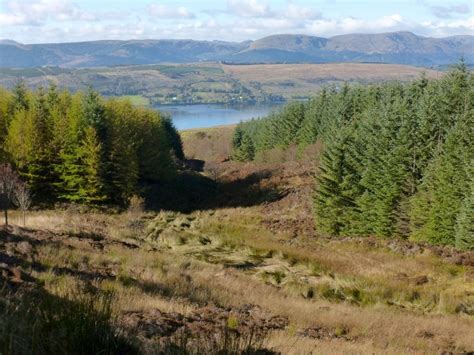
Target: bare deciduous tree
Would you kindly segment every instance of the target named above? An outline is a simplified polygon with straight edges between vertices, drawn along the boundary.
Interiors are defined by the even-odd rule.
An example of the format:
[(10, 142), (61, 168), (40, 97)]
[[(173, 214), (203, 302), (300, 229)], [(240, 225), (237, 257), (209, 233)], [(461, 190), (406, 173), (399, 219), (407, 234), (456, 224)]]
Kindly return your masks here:
[(24, 227), (26, 224), (26, 212), (30, 207), (32, 202), (31, 193), (26, 184), (22, 182), (19, 182), (14, 191), (14, 202), (17, 207), (22, 211), (23, 223)]
[(14, 192), (19, 183), (19, 179), (17, 174), (9, 164), (2, 164), (0, 167), (0, 208), (4, 210), (5, 221), (5, 225), (8, 225), (8, 208), (9, 208), (13, 198)]

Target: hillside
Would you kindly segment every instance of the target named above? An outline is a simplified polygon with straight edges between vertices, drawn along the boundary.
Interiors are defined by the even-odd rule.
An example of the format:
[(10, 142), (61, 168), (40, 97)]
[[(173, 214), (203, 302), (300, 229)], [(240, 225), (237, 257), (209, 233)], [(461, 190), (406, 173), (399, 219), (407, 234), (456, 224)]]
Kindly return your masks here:
[[(313, 159), (278, 163), (256, 163), (218, 162), (228, 149), (220, 137), (227, 136), (230, 144), (229, 128), (185, 132), (183, 136), (184, 149), (189, 156), (207, 160), (201, 177), (215, 181), (214, 194), (203, 191), (194, 211), (187, 213), (166, 210), (159, 212), (133, 210), (120, 214), (108, 214), (73, 210), (38, 211), (28, 213), (25, 229), (20, 214), (13, 215), (14, 226), (0, 229), (0, 282), (7, 282), (0, 292), (0, 310), (5, 327), (0, 327), (0, 347), (7, 350), (11, 340), (24, 349), (56, 350), (67, 344), (72, 351), (118, 353), (209, 353), (228, 352), (301, 354), (310, 352), (333, 353), (464, 353), (474, 349), (472, 306), (474, 261), (472, 253), (462, 253), (446, 248), (373, 238), (314, 239), (310, 206), (311, 176), (320, 148), (314, 147)], [(24, 313), (32, 303), (36, 312)], [(29, 336), (33, 323), (36, 337)], [(77, 332), (78, 321), (82, 325), (81, 332)], [(203, 139), (203, 146), (195, 145)]]
[(12, 88), (17, 84), (19, 78), (23, 78), (28, 86), (33, 88), (48, 86), (51, 82), (60, 87), (75, 91), (91, 86), (102, 94), (110, 96), (138, 95), (146, 98), (152, 103), (200, 103), (267, 102), (306, 98), (310, 97), (323, 86), (345, 82), (360, 83), (378, 82), (395, 80), (408, 81), (418, 77), (424, 72), (429, 79), (441, 77), (442, 73), (438, 71), (410, 66), (390, 64), (370, 64), (356, 63), (334, 64), (278, 64), (232, 65), (217, 63), (196, 63), (192, 64), (172, 64), (127, 66), (100, 68), (82, 68), (78, 69), (53, 67), (42, 68), (0, 69), (0, 86)]
[(98, 67), (103, 66), (149, 64), (172, 62), (177, 63), (187, 63), (203, 61), (223, 61), (231, 63), (315, 63), (352, 62), (371, 62), (415, 65), (428, 67), (456, 63), (462, 55), (468, 63), (474, 63), (474, 36), (467, 35), (442, 38), (421, 37), (409, 32), (397, 32), (378, 34), (351, 34), (327, 38), (299, 35), (276, 35), (253, 41), (235, 42), (182, 40), (135, 40), (121, 41), (113, 40), (71, 43), (23, 44), (9, 40), (1, 40), (0, 45), (0, 67), (27, 67), (50, 66), (73, 67)]

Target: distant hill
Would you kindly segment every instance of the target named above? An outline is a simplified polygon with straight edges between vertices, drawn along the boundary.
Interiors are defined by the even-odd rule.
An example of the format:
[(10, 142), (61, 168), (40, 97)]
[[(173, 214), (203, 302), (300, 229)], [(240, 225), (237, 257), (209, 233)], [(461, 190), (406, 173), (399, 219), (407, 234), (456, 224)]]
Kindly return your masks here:
[(341, 85), (345, 82), (354, 83), (368, 83), (392, 81), (409, 81), (419, 77), (423, 72), (428, 79), (441, 77), (443, 72), (425, 68), (395, 64), (353, 63), (305, 64), (272, 64), (232, 65), (213, 62), (199, 63), (138, 65), (90, 68), (63, 68), (57, 67), (15, 68), (0, 68), (0, 86), (13, 88), (21, 77), (30, 88), (46, 87), (51, 83), (55, 83), (59, 88), (74, 91), (86, 89), (90, 86), (102, 94), (108, 96), (126, 96), (138, 103), (165, 104), (204, 103), (236, 103), (277, 102), (304, 99), (310, 97), (324, 86)]
[(462, 56), (468, 64), (474, 63), (474, 36), (469, 35), (440, 38), (421, 37), (409, 32), (395, 32), (380, 34), (351, 34), (326, 38), (302, 35), (274, 35), (254, 41), (237, 42), (181, 40), (136, 40), (120, 41), (114, 40), (68, 43), (38, 44), (23, 44), (10, 40), (0, 40), (0, 67), (28, 67), (49, 66), (72, 67), (96, 67), (118, 65), (150, 64), (171, 62), (176, 63), (187, 63), (205, 61), (222, 61), (230, 63), (317, 63), (352, 62), (366, 62), (404, 64), (429, 67), (457, 63)]

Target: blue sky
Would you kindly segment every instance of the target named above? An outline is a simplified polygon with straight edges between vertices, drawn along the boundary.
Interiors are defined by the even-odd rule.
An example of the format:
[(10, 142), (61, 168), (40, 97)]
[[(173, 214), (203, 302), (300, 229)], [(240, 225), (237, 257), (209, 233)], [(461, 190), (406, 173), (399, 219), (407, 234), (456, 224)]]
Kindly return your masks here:
[(336, 0), (224, 0), (217, 1), (205, 0), (159, 0), (0, 0), (0, 38), (12, 39), (25, 43), (61, 42), (106, 39), (187, 38), (195, 39), (241, 41), (279, 33), (299, 33), (327, 37), (342, 34), (358, 32), (370, 33), (398, 31), (411, 31), (419, 35), (439, 37), (462, 34), (474, 34), (473, 0), (463, 1), (415, 0), (388, 1), (382, 0), (348, 1)]

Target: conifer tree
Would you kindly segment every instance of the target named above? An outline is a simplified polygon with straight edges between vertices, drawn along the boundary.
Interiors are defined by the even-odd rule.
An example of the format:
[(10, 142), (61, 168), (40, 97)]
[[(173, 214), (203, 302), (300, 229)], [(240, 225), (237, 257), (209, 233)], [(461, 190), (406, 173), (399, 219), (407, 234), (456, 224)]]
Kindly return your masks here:
[(463, 124), (458, 124), (449, 134), (443, 147), (428, 168), (419, 192), (412, 202), (414, 206), (412, 213), (412, 222), (413, 238), (420, 240), (426, 240), (434, 244), (455, 245), (455, 235), (456, 223), (466, 192), (469, 191), (466, 160), (470, 162), (473, 156), (472, 142), (468, 134), (470, 130)]
[(233, 155), (234, 159), (238, 161), (250, 161), (254, 159), (255, 155), (255, 147), (252, 139), (248, 133), (246, 132), (242, 132), (242, 134), (240, 144), (237, 149), (234, 150)]
[(353, 131), (348, 128), (339, 133), (339, 137), (329, 145), (323, 154), (319, 174), (317, 177), (317, 185), (314, 199), (316, 215), (315, 219), (317, 228), (321, 232), (333, 235), (347, 235), (358, 231), (357, 220), (358, 208), (356, 204), (356, 199), (361, 192), (359, 184), (360, 176), (358, 175), (357, 168), (358, 163), (356, 154), (351, 150), (355, 148), (355, 142), (353, 138)]
[(103, 175), (106, 182), (107, 195), (111, 197), (114, 204), (125, 205), (135, 191), (138, 179), (138, 164), (136, 152), (136, 136), (132, 124), (134, 121), (134, 107), (128, 102), (109, 101), (106, 108), (107, 122), (107, 150), (105, 160), (102, 164), (105, 171)]
[(7, 137), (8, 132), (8, 128), (10, 124), (11, 116), (9, 112), (11, 106), (12, 96), (10, 92), (0, 87), (0, 164), (6, 163), (8, 159), (7, 154), (5, 150), (5, 141)]
[(76, 201), (87, 204), (98, 204), (106, 200), (106, 196), (104, 192), (103, 173), (102, 171), (103, 167), (101, 164), (101, 145), (95, 130), (92, 126), (89, 126), (84, 129), (83, 138), (77, 150), (77, 154), (80, 170), (76, 172), (81, 178), (77, 185)]
[(20, 110), (28, 110), (29, 106), (29, 94), (24, 81), (20, 80), (15, 86), (13, 90), (13, 98), (10, 112), (12, 115), (15, 111)]
[(166, 117), (162, 117), (163, 125), (168, 137), (168, 140), (170, 144), (174, 154), (177, 159), (182, 160), (186, 157), (184, 157), (183, 144), (181, 138), (181, 137), (174, 126), (172, 121), (170, 118)]
[(469, 180), (465, 196), (461, 204), (457, 217), (455, 229), (455, 246), (460, 249), (469, 250), (474, 250), (474, 157), (470, 162), (468, 168), (468, 174)]

